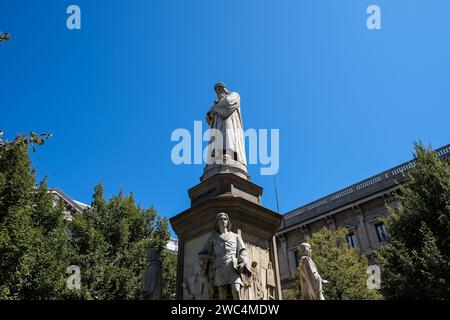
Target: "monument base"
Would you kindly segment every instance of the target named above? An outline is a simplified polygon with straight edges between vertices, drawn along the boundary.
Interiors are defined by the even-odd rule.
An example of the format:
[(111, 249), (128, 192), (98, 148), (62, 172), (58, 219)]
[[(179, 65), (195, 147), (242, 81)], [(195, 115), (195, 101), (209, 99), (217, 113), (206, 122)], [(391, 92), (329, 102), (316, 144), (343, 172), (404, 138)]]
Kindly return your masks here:
[(248, 266), (252, 271), (252, 276), (247, 279), (242, 279), (244, 284), (241, 288), (241, 299), (255, 300), (280, 299), (281, 295), (276, 244), (274, 236), (279, 227), (282, 219), (281, 215), (261, 205), (262, 188), (242, 177), (232, 173), (220, 173), (212, 176), (190, 189), (191, 207), (170, 219), (170, 223), (178, 237), (179, 243), (177, 274), (177, 299), (196, 299), (205, 300), (217, 298), (217, 291), (201, 270), (199, 256), (198, 254), (210, 236), (217, 214), (223, 212), (227, 213), (233, 227), (231, 231), (241, 236), (247, 249), (248, 259)]

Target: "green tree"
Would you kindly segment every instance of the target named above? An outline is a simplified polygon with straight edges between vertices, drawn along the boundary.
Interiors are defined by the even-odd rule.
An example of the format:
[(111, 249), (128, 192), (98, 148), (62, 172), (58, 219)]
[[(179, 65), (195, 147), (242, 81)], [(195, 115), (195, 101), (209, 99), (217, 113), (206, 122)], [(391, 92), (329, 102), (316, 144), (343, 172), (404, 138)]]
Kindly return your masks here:
[(72, 247), (69, 242), (68, 226), (67, 222), (64, 218), (64, 207), (62, 203), (55, 203), (51, 193), (48, 191), (46, 178), (33, 194), (33, 204), (32, 220), (40, 235), (39, 240), (35, 239), (36, 253), (36, 267), (30, 279), (31, 287), (27, 297), (32, 299), (53, 298), (59, 299), (76, 297), (77, 293), (67, 289), (66, 284), (67, 277), (66, 272), (67, 268), (73, 263), (74, 257), (74, 252)]
[(297, 274), (295, 277), (295, 279), (294, 284), (287, 288), (282, 290), (282, 296), (283, 300), (299, 300), (301, 296), (301, 294), (300, 281), (298, 275), (298, 271)]
[[(143, 277), (143, 273), (147, 265), (146, 256), (146, 249), (152, 247), (164, 251), (170, 236), (168, 229), (168, 221), (159, 217), (154, 208), (144, 209), (135, 204), (133, 195), (125, 196), (121, 192), (106, 202), (103, 195), (103, 187), (100, 183), (95, 189), (91, 208), (76, 217), (72, 224), (72, 243), (78, 255), (78, 264), (81, 270), (82, 291), (91, 299), (139, 299), (141, 295), (141, 288)], [(164, 266), (166, 256), (162, 254)]]
[[(6, 141), (1, 138), (4, 132), (0, 131), (0, 299), (139, 299), (143, 273), (147, 265), (146, 249), (150, 247), (157, 248), (163, 251), (169, 238), (168, 221), (159, 217), (154, 208), (145, 210), (135, 204), (132, 194), (126, 197), (121, 194), (105, 202), (102, 184), (96, 187), (92, 203), (92, 208), (77, 216), (71, 224), (64, 219), (64, 207), (62, 203), (56, 203), (48, 189), (46, 179), (36, 188), (35, 175), (29, 156), (29, 149), (35, 150), (35, 145), (41, 145), (52, 135), (30, 133), (29, 137), (19, 136), (12, 141)], [(174, 256), (162, 254), (164, 284), (163, 297), (172, 298), (174, 290), (175, 268)], [(66, 285), (67, 278), (66, 269), (71, 265), (78, 265), (81, 269), (82, 286), (80, 290), (69, 290)]]
[[(367, 258), (361, 257), (356, 249), (350, 247), (346, 240), (347, 230), (343, 228), (334, 232), (326, 228), (322, 228), (319, 232), (314, 233), (308, 241), (312, 249), (312, 258), (315, 263), (322, 278), (330, 282), (323, 285), (325, 299), (330, 300), (356, 300), (381, 299), (381, 295), (375, 290), (367, 288), (367, 280), (369, 276), (367, 273), (368, 263)], [(288, 294), (300, 294), (300, 290), (293, 290), (292, 292), (288, 292)]]
[(177, 256), (174, 254), (167, 251), (163, 251), (161, 257), (162, 260), (163, 278), (162, 299), (166, 300), (170, 300), (175, 299), (176, 278), (177, 266)]
[(71, 260), (71, 250), (67, 237), (65, 221), (63, 219), (63, 207), (54, 205), (51, 196), (48, 192), (45, 179), (36, 189), (35, 184), (35, 174), (30, 162), (28, 150), (35, 144), (40, 145), (48, 135), (44, 134), (39, 136), (31, 132), (30, 137), (19, 136), (12, 142), (2, 140), (0, 131), (0, 299), (53, 299), (64, 298), (70, 294), (65, 287), (65, 271)]
[(421, 143), (415, 143), (415, 156), (416, 166), (409, 173), (409, 182), (401, 188), (401, 205), (397, 208), (390, 208), (391, 214), (385, 218), (389, 244), (381, 248), (376, 255), (382, 268), (382, 286), (381, 291), (387, 299), (450, 299), (450, 166), (447, 160), (442, 160), (429, 148), (425, 148)]

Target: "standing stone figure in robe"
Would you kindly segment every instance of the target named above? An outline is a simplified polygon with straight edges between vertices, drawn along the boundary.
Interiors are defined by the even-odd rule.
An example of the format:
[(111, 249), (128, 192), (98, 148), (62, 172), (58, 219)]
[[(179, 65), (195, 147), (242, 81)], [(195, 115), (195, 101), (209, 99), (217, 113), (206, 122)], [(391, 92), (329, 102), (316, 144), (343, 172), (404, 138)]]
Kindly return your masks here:
[(266, 272), (266, 286), (267, 290), (268, 300), (275, 300), (275, 289), (276, 291), (275, 277), (274, 270), (273, 270), (271, 262), (268, 263), (268, 268)]
[(253, 290), (253, 296), (254, 300), (263, 300), (264, 298), (263, 285), (260, 272), (259, 271), (257, 265), (259, 264), (255, 261), (253, 261), (251, 265), (252, 276), (251, 277), (251, 282)]
[(147, 252), (147, 259), (149, 264), (145, 271), (142, 289), (143, 300), (159, 300), (161, 296), (162, 282), (162, 272), (160, 256), (158, 249), (150, 248)]
[(246, 277), (252, 274), (248, 266), (248, 261), (246, 247), (240, 235), (232, 232), (229, 218), (226, 213), (219, 213), (216, 218), (212, 234), (207, 241), (199, 253), (199, 258), (204, 266), (203, 271), (210, 280), (213, 287), (217, 288), (218, 292), (218, 297), (221, 301), (227, 299), (228, 288), (231, 288), (232, 296), (234, 300), (241, 300), (241, 296), (240, 292), (243, 285), (241, 274), (245, 273)]
[(217, 158), (224, 163), (228, 160), (234, 160), (246, 167), (246, 159), (243, 134), (243, 127), (240, 106), (240, 97), (238, 93), (229, 91), (224, 84), (219, 82), (213, 87), (217, 94), (217, 98), (214, 102), (213, 106), (207, 114), (206, 120), (211, 129), (218, 130), (222, 136), (222, 141), (212, 138), (208, 153), (211, 158), (217, 162)]
[(197, 287), (197, 274), (196, 274), (191, 266), (187, 266), (186, 269), (185, 281), (182, 283), (183, 293), (183, 299), (186, 300), (193, 300), (196, 298), (198, 290)]
[(307, 243), (302, 243), (300, 246), (300, 254), (304, 255), (300, 259), (299, 267), (301, 290), (302, 292), (300, 300), (325, 300), (323, 295), (322, 284), (324, 283), (328, 283), (328, 281), (321, 278), (320, 274), (318, 273), (317, 268), (315, 264), (311, 258), (311, 246)]

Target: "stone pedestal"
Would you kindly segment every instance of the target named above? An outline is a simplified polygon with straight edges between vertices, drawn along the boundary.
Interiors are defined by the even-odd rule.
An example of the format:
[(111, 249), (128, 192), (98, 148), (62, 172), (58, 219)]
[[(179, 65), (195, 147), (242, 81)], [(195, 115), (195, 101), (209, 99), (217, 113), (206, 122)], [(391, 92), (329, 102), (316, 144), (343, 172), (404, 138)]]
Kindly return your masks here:
[(253, 267), (253, 279), (249, 280), (250, 286), (245, 286), (241, 291), (242, 299), (281, 299), (281, 293), (276, 244), (274, 236), (280, 225), (282, 219), (281, 215), (261, 205), (262, 188), (243, 177), (234, 173), (217, 173), (207, 178), (203, 177), (202, 181), (188, 191), (192, 206), (169, 220), (179, 240), (177, 275), (177, 299), (208, 299), (217, 297), (215, 292), (205, 296), (204, 283), (199, 264), (198, 253), (210, 235), (217, 213), (224, 212), (228, 214), (233, 226), (232, 231), (241, 235), (247, 249), (249, 267)]
[(217, 156), (212, 159), (212, 163), (205, 166), (202, 177), (199, 179), (203, 182), (216, 174), (221, 173), (232, 173), (242, 178), (246, 179), (250, 179), (247, 173), (247, 169), (245, 165), (233, 159), (228, 155)]

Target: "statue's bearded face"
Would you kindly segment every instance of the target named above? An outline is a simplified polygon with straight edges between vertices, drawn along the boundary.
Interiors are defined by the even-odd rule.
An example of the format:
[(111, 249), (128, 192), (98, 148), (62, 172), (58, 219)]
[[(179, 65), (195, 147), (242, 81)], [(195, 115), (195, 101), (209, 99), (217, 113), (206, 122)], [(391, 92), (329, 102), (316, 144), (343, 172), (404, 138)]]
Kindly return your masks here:
[(218, 96), (219, 99), (223, 97), (224, 96), (226, 96), (228, 92), (226, 88), (224, 87), (217, 87), (216, 92)]

